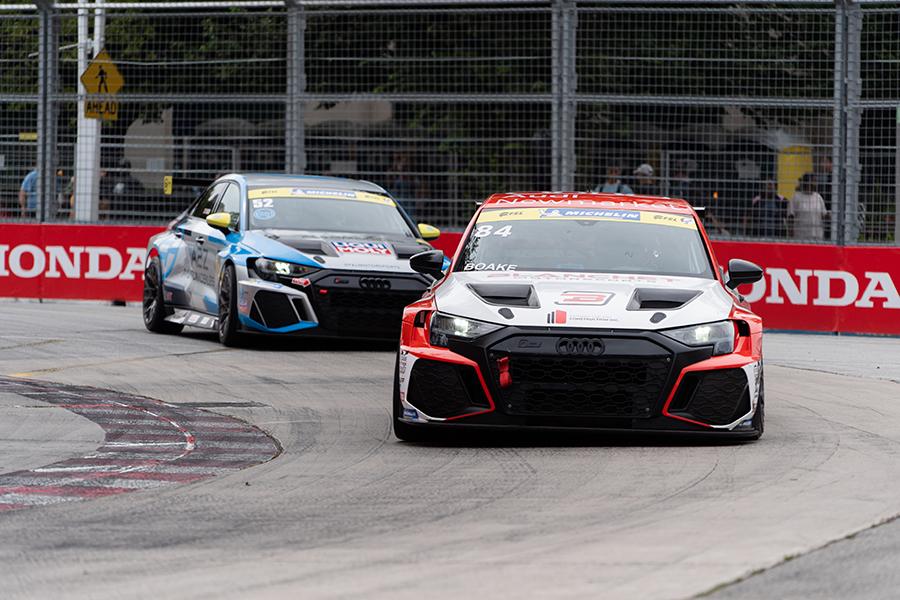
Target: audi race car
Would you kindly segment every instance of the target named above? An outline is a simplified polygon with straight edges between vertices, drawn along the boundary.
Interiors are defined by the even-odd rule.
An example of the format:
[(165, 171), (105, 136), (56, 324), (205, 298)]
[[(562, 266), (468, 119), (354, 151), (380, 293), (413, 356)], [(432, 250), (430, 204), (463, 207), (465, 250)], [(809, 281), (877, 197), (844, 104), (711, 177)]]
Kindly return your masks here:
[(431, 248), (426, 240), (436, 239), (440, 232), (430, 225), (415, 225), (384, 189), (371, 183), (337, 178), (232, 173), (216, 180), (189, 209), (149, 241), (143, 297), (143, 321), (150, 331), (173, 334), (188, 326), (217, 330), (221, 343), (233, 346), (243, 332), (397, 339), (403, 307), (419, 299), (434, 279), (411, 270), (408, 258)]
[(421, 300), (405, 308), (395, 378), (393, 409), (395, 435), (403, 440), (426, 441), (439, 432), (494, 428), (581, 428), (594, 430), (697, 433), (755, 439), (764, 433), (762, 323), (737, 292), (737, 286), (760, 280), (763, 270), (749, 262), (731, 259), (727, 276), (721, 273), (697, 212), (684, 200), (596, 193), (510, 193), (491, 196), (476, 212), (449, 271), (444, 276), (442, 252), (429, 251), (410, 258), (414, 270), (440, 279)]

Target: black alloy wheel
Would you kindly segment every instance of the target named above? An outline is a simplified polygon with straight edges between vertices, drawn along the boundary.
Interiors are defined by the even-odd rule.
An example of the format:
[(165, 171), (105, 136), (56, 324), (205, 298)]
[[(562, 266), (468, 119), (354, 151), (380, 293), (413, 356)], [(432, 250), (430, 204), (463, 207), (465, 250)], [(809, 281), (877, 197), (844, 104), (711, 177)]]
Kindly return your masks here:
[(236, 284), (235, 271), (233, 265), (227, 264), (223, 270), (220, 282), (218, 296), (218, 334), (220, 342), (226, 346), (237, 346), (239, 341)]
[(183, 325), (169, 322), (165, 320), (167, 315), (163, 297), (162, 272), (159, 256), (154, 256), (150, 261), (145, 269), (142, 305), (142, 316), (146, 328), (152, 332), (173, 334), (179, 332), (183, 329)]

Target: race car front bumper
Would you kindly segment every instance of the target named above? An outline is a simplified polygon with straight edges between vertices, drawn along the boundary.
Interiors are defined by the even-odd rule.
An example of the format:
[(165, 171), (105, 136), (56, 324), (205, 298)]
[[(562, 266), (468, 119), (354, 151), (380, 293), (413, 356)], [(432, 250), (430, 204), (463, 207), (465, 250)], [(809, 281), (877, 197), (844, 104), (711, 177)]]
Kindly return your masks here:
[(750, 349), (749, 338), (738, 338), (740, 347), (734, 354), (712, 357), (712, 347), (688, 347), (656, 332), (624, 332), (575, 329), (531, 330), (510, 327), (471, 342), (451, 340), (448, 348), (400, 347), (398, 395), (404, 423), (426, 426), (470, 426), (666, 431), (753, 435), (751, 420), (759, 403), (761, 384), (761, 361), (739, 351)]
[(421, 297), (428, 284), (422, 276), (322, 270), (307, 278), (287, 278), (278, 282), (256, 279), (243, 279), (238, 282), (238, 310), (240, 323), (245, 330), (274, 333), (290, 333), (303, 335), (391, 339), (399, 338), (403, 308)]

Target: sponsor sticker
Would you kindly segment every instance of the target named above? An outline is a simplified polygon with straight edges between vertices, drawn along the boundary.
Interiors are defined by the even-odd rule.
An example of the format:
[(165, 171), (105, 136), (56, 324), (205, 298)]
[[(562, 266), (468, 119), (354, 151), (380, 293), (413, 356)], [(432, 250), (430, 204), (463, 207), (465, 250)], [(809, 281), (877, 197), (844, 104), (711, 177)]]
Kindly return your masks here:
[(311, 282), (308, 278), (293, 278), (292, 280), (292, 284), (299, 285), (303, 287), (305, 287), (309, 286)]
[(567, 321), (567, 312), (560, 310), (556, 310), (549, 313), (547, 317), (547, 322), (551, 324), (565, 324)]
[(337, 241), (330, 244), (340, 253), (379, 255), (391, 255), (392, 253), (389, 247), (385, 243), (363, 242), (345, 242)]
[(558, 305), (583, 305), (602, 306), (607, 304), (614, 295), (613, 293), (603, 292), (575, 291), (566, 291), (561, 294), (560, 299), (554, 303)]
[(465, 263), (463, 270), (466, 271), (515, 271), (517, 268), (517, 264), (499, 263)]
[(260, 220), (269, 220), (275, 217), (276, 214), (274, 210), (270, 208), (261, 208), (254, 211), (253, 215), (255, 219)]
[[(606, 209), (602, 208), (557, 206), (549, 208), (524, 208), (520, 210), (488, 209), (479, 214), (476, 231), (472, 233), (477, 237), (483, 237), (488, 234), (478, 234), (487, 231), (487, 223), (518, 221), (565, 220), (600, 221), (611, 221), (646, 224), (662, 225), (696, 230), (697, 226), (693, 217), (681, 214), (660, 212), (645, 210), (629, 210), (612, 208)], [(499, 230), (506, 232), (506, 228)]]
[(555, 209), (538, 209), (540, 212), (540, 218), (587, 219), (621, 220), (628, 221), (641, 221), (641, 215), (639, 211), (604, 210), (602, 209), (577, 209), (571, 208)]
[(418, 414), (416, 410), (408, 408), (404, 408), (403, 413), (404, 418), (409, 419), (418, 420)]
[(567, 311), (559, 310), (551, 311), (547, 316), (547, 323), (552, 324), (591, 323), (589, 324), (605, 323), (603, 324), (619, 322), (618, 318), (606, 316), (594, 315), (584, 315), (572, 314)]
[(238, 303), (239, 312), (246, 314), (249, 310), (249, 302), (246, 300), (240, 300)]
[(677, 278), (659, 276), (641, 275), (615, 275), (592, 273), (552, 273), (530, 272), (500, 272), (488, 274), (487, 277), (513, 277), (517, 279), (550, 279), (560, 281), (583, 281), (616, 283), (617, 282), (665, 282), (669, 283), (678, 281)]
[(395, 202), (389, 197), (374, 193), (359, 191), (310, 188), (272, 188), (248, 190), (248, 199), (252, 199), (279, 197), (284, 198), (331, 198), (341, 200), (363, 201), (391, 206), (396, 206)]

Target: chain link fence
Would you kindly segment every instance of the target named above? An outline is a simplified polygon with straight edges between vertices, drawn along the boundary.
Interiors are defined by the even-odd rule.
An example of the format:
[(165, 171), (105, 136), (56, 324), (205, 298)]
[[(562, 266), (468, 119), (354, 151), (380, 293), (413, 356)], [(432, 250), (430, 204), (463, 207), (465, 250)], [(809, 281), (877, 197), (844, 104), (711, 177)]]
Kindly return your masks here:
[[(39, 3), (0, 6), (0, 218), (9, 221), (165, 224), (221, 172), (234, 171), (346, 176), (373, 181), (388, 189), (416, 220), (447, 229), (462, 229), (478, 202), (494, 192), (537, 190), (601, 190), (682, 197), (708, 209), (707, 229), (713, 237), (853, 244), (894, 244), (897, 237), (898, 106), (900, 102), (900, 9), (892, 4), (837, 2), (504, 2), (410, 3), (405, 1), (281, 2)], [(83, 116), (98, 101), (105, 101), (100, 119)], [(33, 169), (34, 192), (20, 190)], [(93, 60), (105, 48), (110, 63)], [(119, 77), (122, 89), (108, 93)]]

